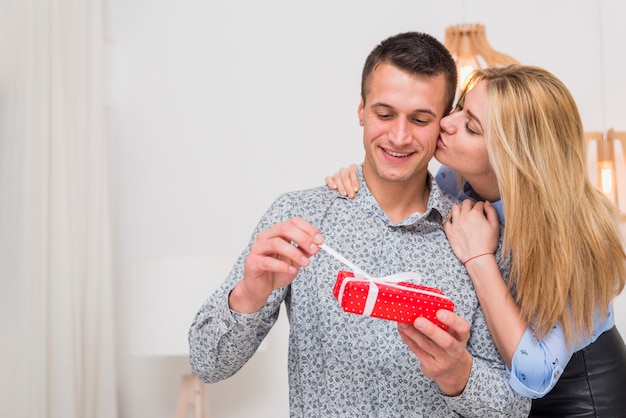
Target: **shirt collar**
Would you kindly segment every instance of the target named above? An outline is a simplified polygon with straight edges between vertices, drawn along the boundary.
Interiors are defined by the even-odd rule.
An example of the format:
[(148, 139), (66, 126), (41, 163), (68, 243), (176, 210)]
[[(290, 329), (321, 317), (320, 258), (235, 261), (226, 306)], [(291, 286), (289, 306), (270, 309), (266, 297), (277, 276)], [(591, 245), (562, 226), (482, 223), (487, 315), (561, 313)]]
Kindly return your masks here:
[(452, 204), (458, 203), (454, 198), (441, 190), (430, 173), (427, 174), (427, 180), (430, 185), (430, 192), (426, 211), (424, 214), (417, 212), (396, 223), (392, 222), (388, 215), (382, 210), (367, 185), (363, 175), (363, 166), (361, 163), (357, 169), (357, 173), (360, 185), (360, 190), (355, 199), (359, 199), (361, 204), (364, 204), (365, 209), (376, 215), (385, 219), (389, 226), (403, 226), (412, 225), (419, 222), (429, 221), (438, 223), (440, 225), (445, 215), (450, 211)]

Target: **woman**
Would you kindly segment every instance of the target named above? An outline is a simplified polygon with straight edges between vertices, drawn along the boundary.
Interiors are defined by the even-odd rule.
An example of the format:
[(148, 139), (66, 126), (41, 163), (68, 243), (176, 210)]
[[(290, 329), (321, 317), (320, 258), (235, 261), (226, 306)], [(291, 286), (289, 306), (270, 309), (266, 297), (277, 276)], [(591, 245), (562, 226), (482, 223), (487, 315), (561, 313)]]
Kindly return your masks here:
[[(442, 129), (435, 156), (444, 166), (437, 176), (438, 184), (444, 189), (465, 199), (462, 205), (454, 207), (443, 226), (457, 257), (464, 263), (474, 284), (494, 340), (511, 373), (510, 384), (520, 394), (534, 398), (531, 416), (625, 416), (626, 398), (622, 393), (626, 383), (626, 347), (614, 324), (611, 301), (624, 287), (626, 275), (626, 256), (620, 239), (619, 218), (613, 205), (590, 184), (586, 173), (583, 127), (575, 102), (563, 82), (539, 67), (516, 66), (476, 70), (455, 111), (441, 120)], [(499, 225), (506, 219), (502, 247), (511, 260), (510, 280), (507, 288), (493, 254), (498, 243)], [(346, 195), (354, 196), (350, 170), (343, 169), (332, 179), (327, 177), (327, 184)], [(450, 168), (464, 179), (460, 183)]]

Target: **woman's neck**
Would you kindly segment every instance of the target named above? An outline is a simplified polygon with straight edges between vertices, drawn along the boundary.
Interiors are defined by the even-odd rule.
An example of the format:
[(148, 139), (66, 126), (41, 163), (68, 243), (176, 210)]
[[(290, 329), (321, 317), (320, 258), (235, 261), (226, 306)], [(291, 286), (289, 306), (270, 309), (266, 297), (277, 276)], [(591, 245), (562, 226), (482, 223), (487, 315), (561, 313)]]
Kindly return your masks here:
[(471, 197), (477, 200), (482, 200), (492, 202), (499, 201), (501, 198), (495, 174), (491, 173), (488, 175), (484, 175), (474, 178), (466, 178), (466, 180), (472, 187)]

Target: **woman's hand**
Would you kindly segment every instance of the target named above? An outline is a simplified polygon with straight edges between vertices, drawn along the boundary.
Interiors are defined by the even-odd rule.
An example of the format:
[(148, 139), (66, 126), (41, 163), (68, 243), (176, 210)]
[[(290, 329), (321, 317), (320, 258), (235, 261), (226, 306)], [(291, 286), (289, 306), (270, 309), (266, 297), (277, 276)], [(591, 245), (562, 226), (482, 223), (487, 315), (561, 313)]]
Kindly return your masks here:
[(357, 173), (357, 164), (353, 164), (348, 167), (343, 167), (331, 177), (329, 176), (325, 178), (326, 184), (330, 189), (337, 190), (342, 196), (346, 196), (352, 199), (354, 198), (359, 190), (359, 183)]
[(488, 254), (494, 254), (497, 248), (500, 229), (498, 217), (496, 211), (489, 202), (475, 202), (467, 199), (460, 205), (456, 205), (452, 207), (451, 211), (443, 224), (443, 228), (454, 252), (461, 262), (465, 263), (477, 255)]

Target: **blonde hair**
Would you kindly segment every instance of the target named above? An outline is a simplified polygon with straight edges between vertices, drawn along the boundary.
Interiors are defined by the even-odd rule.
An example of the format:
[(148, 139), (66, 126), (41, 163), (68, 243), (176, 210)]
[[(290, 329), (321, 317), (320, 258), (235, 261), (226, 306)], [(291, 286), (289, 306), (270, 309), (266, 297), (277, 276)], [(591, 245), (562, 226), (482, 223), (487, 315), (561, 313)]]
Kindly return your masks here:
[(574, 99), (561, 81), (546, 70), (536, 67), (513, 65), (507, 67), (482, 69), (474, 73), (469, 87), (482, 80), (487, 84), (487, 110), (485, 135), (490, 162), (497, 177), (506, 221), (503, 240), (503, 251), (511, 256), (510, 286), (526, 322), (532, 325), (536, 338), (543, 338), (558, 323), (562, 324), (568, 346), (590, 335), (594, 328), (594, 314), (606, 315), (611, 301), (624, 288), (626, 277), (626, 257), (620, 234), (618, 213), (614, 205), (590, 183), (586, 169), (585, 142), (582, 122)]

